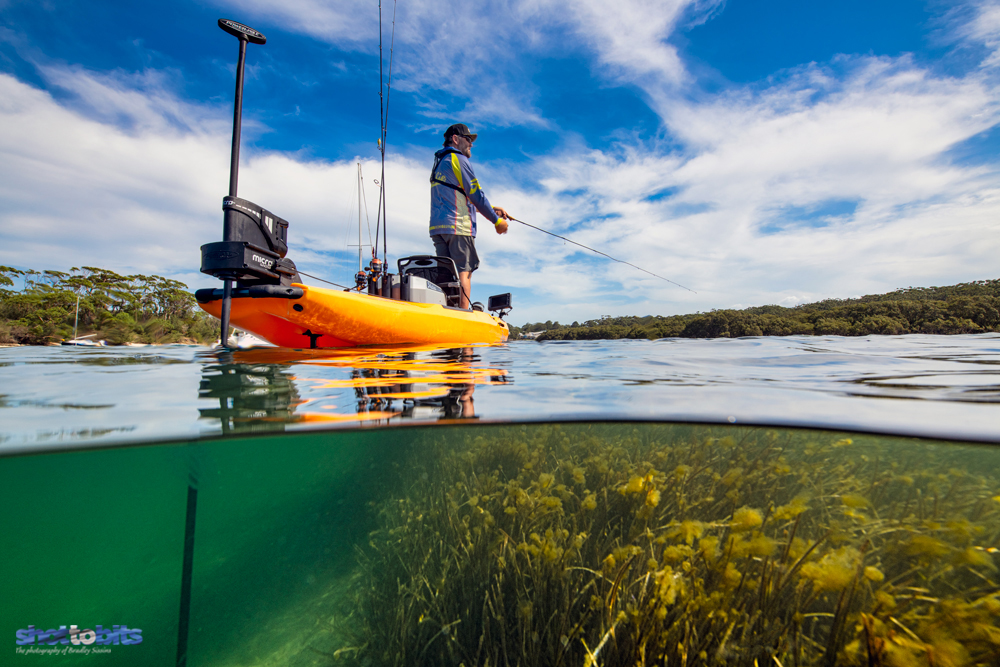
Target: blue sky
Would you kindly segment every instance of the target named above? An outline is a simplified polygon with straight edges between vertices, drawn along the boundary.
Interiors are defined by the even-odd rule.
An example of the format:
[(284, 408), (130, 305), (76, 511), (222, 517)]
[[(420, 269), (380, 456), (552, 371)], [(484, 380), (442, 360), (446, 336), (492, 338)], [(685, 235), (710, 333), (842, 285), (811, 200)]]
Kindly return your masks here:
[[(386, 184), (390, 259), (427, 251), (428, 171), (445, 126), (463, 121), (480, 134), (472, 164), (490, 199), (517, 217), (668, 277), (693, 293), (516, 224), (503, 238), (484, 228), (477, 241), (484, 266), (474, 275), (474, 299), (505, 291), (514, 292), (513, 321), (582, 320), (608, 315), (672, 314), (776, 303), (788, 306), (820, 299), (999, 277), (1000, 236), (999, 113), (1000, 2), (680, 0), (438, 2), (407, 0), (396, 5)], [(200, 244), (221, 238), (221, 198), (227, 190), (236, 40), (215, 25), (220, 16), (242, 21), (267, 34), (268, 44), (248, 48), (240, 194), (290, 220), (290, 257), (306, 272), (345, 284), (356, 269), (356, 160), (363, 165), (369, 213), (374, 224), (379, 132), (379, 29), (377, 0), (257, 0), (167, 3), (0, 0), (0, 264), (39, 269), (88, 265), (175, 277), (196, 288), (214, 284), (198, 273)], [(394, 5), (383, 0), (385, 65)]]

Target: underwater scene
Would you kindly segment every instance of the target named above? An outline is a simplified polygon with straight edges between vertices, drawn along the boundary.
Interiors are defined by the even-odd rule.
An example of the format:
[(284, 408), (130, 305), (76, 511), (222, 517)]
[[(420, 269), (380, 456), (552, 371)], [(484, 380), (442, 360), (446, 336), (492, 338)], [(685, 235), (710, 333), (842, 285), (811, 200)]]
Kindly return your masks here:
[[(1000, 449), (989, 445), (816, 430), (716, 425), (582, 422), (361, 429), (247, 436), (0, 458), (0, 562), (4, 564), (2, 627), (17, 640), (2, 664), (54, 661), (106, 665), (889, 665), (994, 665), (1000, 661)], [(61, 625), (91, 631), (99, 624), (96, 642), (76, 644), (58, 633)], [(141, 632), (141, 642), (127, 643), (123, 627)], [(182, 602), (182, 570), (188, 574), (187, 608)]]
[(9, 643), (0, 664), (263, 666), (507, 666), (722, 665), (942, 667), (1000, 664), (1000, 336), (803, 337), (708, 340), (521, 342), (498, 346), (294, 350), (261, 348), (222, 353), (184, 346), (91, 349), (8, 348), (0, 352), (0, 626)]

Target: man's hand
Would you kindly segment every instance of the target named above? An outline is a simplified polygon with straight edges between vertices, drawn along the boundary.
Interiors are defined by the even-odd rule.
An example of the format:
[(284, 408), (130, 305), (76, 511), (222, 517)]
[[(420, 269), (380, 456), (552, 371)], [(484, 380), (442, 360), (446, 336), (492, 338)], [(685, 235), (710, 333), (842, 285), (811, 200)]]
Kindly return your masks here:
[(508, 225), (506, 221), (510, 217), (506, 210), (500, 207), (492, 207), (499, 219), (495, 225), (495, 229), (499, 235), (505, 234), (508, 229)]

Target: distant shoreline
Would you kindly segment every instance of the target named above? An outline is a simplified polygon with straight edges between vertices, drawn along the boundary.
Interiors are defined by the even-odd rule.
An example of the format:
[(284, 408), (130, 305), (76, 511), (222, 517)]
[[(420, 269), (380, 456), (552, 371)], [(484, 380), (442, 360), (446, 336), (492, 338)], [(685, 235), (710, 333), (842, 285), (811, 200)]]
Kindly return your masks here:
[(566, 325), (550, 321), (512, 328), (512, 337), (546, 340), (594, 340), (682, 338), (730, 338), (754, 336), (825, 335), (854, 336), (924, 334), (950, 335), (1000, 332), (1000, 278), (940, 287), (899, 289), (885, 294), (864, 296), (856, 299), (831, 299), (790, 308), (776, 305), (759, 306), (742, 309), (725, 309), (687, 315), (604, 318)]

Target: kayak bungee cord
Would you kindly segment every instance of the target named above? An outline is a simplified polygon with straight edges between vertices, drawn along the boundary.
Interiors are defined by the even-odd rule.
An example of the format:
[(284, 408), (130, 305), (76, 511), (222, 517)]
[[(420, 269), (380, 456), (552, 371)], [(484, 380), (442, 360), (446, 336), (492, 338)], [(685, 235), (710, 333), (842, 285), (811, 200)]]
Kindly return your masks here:
[(616, 262), (625, 264), (650, 275), (697, 294), (695, 291), (667, 278), (658, 275), (629, 262), (615, 258), (601, 251), (589, 247), (565, 237), (546, 230), (508, 215), (507, 219), (514, 221), (541, 232), (568, 242), (610, 259)]

